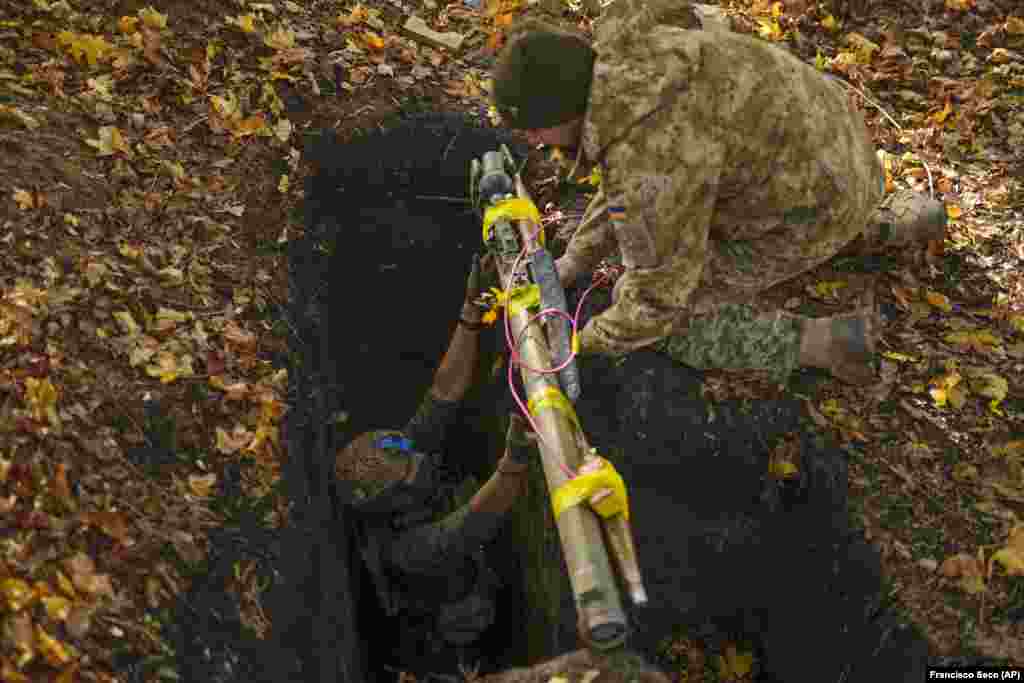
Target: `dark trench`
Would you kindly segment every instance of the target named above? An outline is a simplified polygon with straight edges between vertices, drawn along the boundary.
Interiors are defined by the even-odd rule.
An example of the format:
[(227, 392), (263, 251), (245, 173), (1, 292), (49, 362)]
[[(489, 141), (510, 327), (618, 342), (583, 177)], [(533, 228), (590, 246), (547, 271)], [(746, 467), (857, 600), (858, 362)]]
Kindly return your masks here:
[[(480, 223), (468, 204), (415, 197), (466, 197), (469, 161), (507, 141), (520, 160), (527, 151), (507, 134), (463, 115), (420, 112), (391, 119), (380, 129), (343, 144), (327, 133), (311, 138), (306, 151), (319, 168), (306, 186), (305, 237), (288, 246), (291, 299), (285, 315), (293, 333), (283, 487), (292, 509), (288, 526), (273, 533), (260, 525), (258, 510), (214, 537), (212, 557), (177, 604), (169, 632), (180, 681), (393, 681), (397, 670), (455, 675), (459, 656), (479, 657), (481, 674), (527, 664), (526, 628), (538, 622), (525, 606), (520, 550), (504, 531), (485, 549), (501, 583), (496, 622), (470, 650), (425, 656), (403, 647), (402, 624), (382, 616), (353, 543), (346, 489), (333, 481), (333, 453), (368, 428), (398, 428), (407, 421), (428, 388), (458, 318), (471, 256), (480, 247)], [(888, 598), (878, 554), (852, 525), (847, 498), (847, 452), (804, 421), (798, 400), (710, 403), (700, 399), (700, 374), (644, 350), (622, 359), (580, 359), (584, 393), (576, 408), (592, 442), (613, 460), (628, 485), (639, 560), (651, 606), (631, 611), (632, 647), (668, 668), (657, 646), (679, 630), (713, 645), (727, 639), (748, 643), (757, 653), (763, 683), (921, 681), (929, 650), (917, 627), (907, 622)], [(512, 407), (503, 372), (495, 380), (489, 370), (503, 342), (493, 329), (482, 334), (481, 380), (467, 398), (443, 449), (459, 476), (488, 477), (502, 445), (504, 417)], [(242, 555), (258, 559), (269, 587), (263, 599), (273, 627), (266, 641), (245, 630), (223, 588), (233, 562)], [(565, 578), (557, 626), (542, 636), (544, 658), (576, 649), (575, 611)], [(798, 435), (800, 475), (782, 483), (768, 476), (768, 452), (787, 433)], [(584, 320), (608, 303), (604, 292), (585, 305)]]

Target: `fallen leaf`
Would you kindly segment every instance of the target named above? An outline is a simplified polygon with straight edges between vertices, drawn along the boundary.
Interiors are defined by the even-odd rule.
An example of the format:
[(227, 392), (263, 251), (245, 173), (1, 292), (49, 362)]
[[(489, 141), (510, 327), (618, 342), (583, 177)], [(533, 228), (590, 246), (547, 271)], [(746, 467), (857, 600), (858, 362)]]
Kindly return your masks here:
[(933, 306), (947, 313), (952, 312), (952, 305), (948, 297), (940, 293), (928, 290), (925, 297), (927, 302)]
[(39, 422), (48, 423), (55, 428), (60, 428), (60, 419), (56, 410), (57, 390), (49, 379), (38, 379), (30, 377), (25, 379), (25, 397), (34, 419)]
[(188, 485), (191, 492), (198, 497), (206, 497), (210, 495), (211, 491), (217, 480), (217, 475), (214, 473), (210, 473), (202, 476), (198, 475), (189, 475), (188, 480)]
[(1002, 565), (1009, 576), (1019, 576), (1024, 575), (1024, 525), (1018, 525), (1010, 532), (1006, 546), (995, 552), (989, 562), (997, 562)]
[(51, 636), (45, 631), (41, 625), (36, 624), (36, 635), (37, 647), (48, 663), (55, 667), (59, 667), (66, 664), (71, 660), (71, 656), (66, 647), (57, 639)]
[(947, 578), (960, 578), (958, 583), (962, 590), (972, 595), (978, 594), (986, 590), (984, 578), (985, 574), (983, 549), (979, 549), (979, 554), (977, 558), (971, 556), (965, 553), (960, 553), (945, 559), (939, 569), (940, 573)]
[(972, 393), (991, 399), (990, 407), (994, 412), (1000, 403), (1007, 397), (1009, 388), (1008, 381), (1003, 377), (994, 373), (983, 372), (972, 376), (969, 381), (969, 385)]
[(944, 407), (948, 404), (959, 410), (966, 401), (966, 393), (961, 385), (962, 375), (954, 370), (943, 375), (933, 378), (930, 383), (934, 387), (928, 391), (937, 407)]
[(732, 681), (745, 678), (750, 674), (752, 670), (754, 657), (752, 653), (738, 653), (736, 646), (730, 643), (726, 646), (724, 655), (718, 655), (718, 663), (719, 675), (726, 680)]
[(905, 362), (914, 363), (919, 362), (917, 358), (902, 353), (894, 352), (884, 352), (883, 355), (886, 358), (899, 362)]
[(151, 7), (147, 7), (138, 11), (138, 16), (146, 26), (155, 29), (163, 29), (167, 27), (167, 15), (161, 14)]
[(12, 612), (17, 612), (28, 606), (37, 596), (27, 582), (16, 578), (7, 578), (0, 581), (0, 595), (3, 599), (5, 608)]
[(972, 330), (960, 331), (947, 334), (944, 338), (946, 342), (971, 349), (983, 353), (993, 347), (998, 347), (1001, 343), (1001, 338), (986, 330), (976, 329)]
[(838, 300), (838, 292), (847, 286), (846, 281), (822, 281), (812, 286), (808, 285), (806, 290), (811, 297), (821, 300), (829, 300), (834, 301)]
[(7, 105), (0, 104), (0, 119), (8, 118), (16, 121), (20, 123), (30, 130), (34, 130), (40, 126), (38, 120), (15, 107)]
[(130, 528), (126, 517), (123, 512), (113, 511), (88, 511), (78, 514), (78, 520), (82, 523), (98, 528), (111, 538), (121, 543), (127, 543), (130, 539)]
[(35, 200), (32, 193), (23, 189), (16, 188), (13, 193), (12, 197), (22, 211), (26, 211), (35, 208)]
[(99, 128), (98, 139), (87, 139), (85, 142), (96, 149), (98, 156), (110, 156), (120, 152), (130, 156), (131, 152), (119, 129), (115, 126), (103, 126)]

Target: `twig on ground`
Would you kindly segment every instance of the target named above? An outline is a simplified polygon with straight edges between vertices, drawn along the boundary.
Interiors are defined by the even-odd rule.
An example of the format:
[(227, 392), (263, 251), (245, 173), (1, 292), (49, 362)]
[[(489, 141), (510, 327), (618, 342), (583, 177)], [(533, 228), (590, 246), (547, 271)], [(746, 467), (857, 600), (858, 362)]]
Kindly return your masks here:
[[(838, 78), (836, 80), (841, 83), (846, 87), (859, 95), (866, 101), (873, 106), (890, 122), (895, 126), (898, 131), (902, 134), (904, 130), (881, 105), (866, 95), (864, 92), (842, 79)], [(930, 196), (934, 199), (935, 194), (934, 189), (933, 177), (929, 167), (922, 157), (921, 162), (925, 169), (928, 176)]]

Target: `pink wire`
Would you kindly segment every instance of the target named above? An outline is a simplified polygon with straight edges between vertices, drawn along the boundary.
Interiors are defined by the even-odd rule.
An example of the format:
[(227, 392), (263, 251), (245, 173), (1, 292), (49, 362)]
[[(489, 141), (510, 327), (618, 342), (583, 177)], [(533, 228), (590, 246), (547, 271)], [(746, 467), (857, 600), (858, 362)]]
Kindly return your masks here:
[[(568, 366), (577, 355), (576, 351), (570, 347), (570, 354), (563, 363), (553, 368), (541, 369), (532, 368), (524, 364), (517, 350), (520, 339), (513, 340), (509, 318), (511, 282), (520, 262), (526, 254), (529, 244), (543, 228), (541, 224), (533, 233), (513, 263), (509, 277), (510, 286), (506, 292), (506, 299), (504, 307), (504, 324), (506, 341), (510, 354), (510, 361), (508, 365), (507, 379), (513, 399), (539, 439), (544, 440), (538, 425), (533, 419), (528, 408), (516, 392), (512, 372), (513, 364), (539, 374), (553, 374)], [(553, 314), (562, 316), (569, 320), (571, 331), (570, 341), (577, 333), (579, 317), (583, 302), (592, 290), (603, 282), (606, 276), (602, 274), (581, 296), (574, 316), (570, 317), (569, 314), (556, 308), (544, 309), (530, 317), (519, 336), (522, 337), (532, 324), (545, 316)], [(558, 465), (570, 480), (576, 476), (563, 461), (559, 459)]]

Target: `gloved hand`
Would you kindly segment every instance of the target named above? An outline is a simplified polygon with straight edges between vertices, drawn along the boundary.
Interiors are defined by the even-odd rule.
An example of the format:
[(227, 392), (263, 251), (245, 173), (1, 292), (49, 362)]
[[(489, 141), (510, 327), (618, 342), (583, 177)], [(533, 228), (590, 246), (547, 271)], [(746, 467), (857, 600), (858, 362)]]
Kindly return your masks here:
[(462, 313), (463, 320), (472, 323), (477, 323), (482, 319), (483, 310), (478, 306), (474, 302), (486, 288), (486, 283), (490, 281), (494, 269), (493, 256), (488, 253), (483, 256), (473, 255), (471, 265), (471, 270), (467, 280), (466, 289)]
[(528, 465), (537, 451), (537, 435), (533, 432), (528, 430), (528, 421), (518, 413), (510, 413), (510, 420), (506, 440), (508, 457), (517, 464)]

